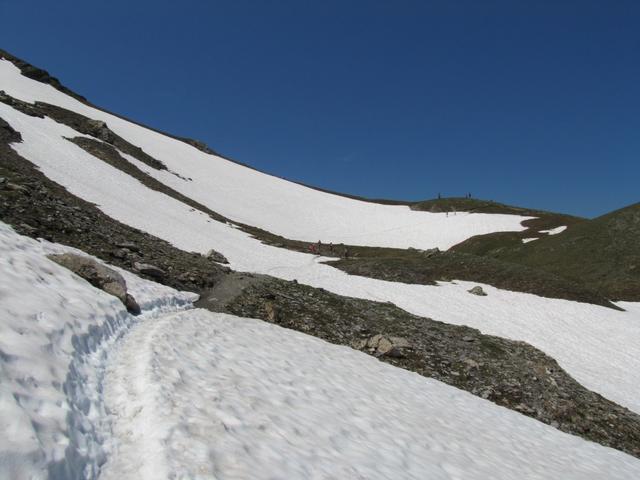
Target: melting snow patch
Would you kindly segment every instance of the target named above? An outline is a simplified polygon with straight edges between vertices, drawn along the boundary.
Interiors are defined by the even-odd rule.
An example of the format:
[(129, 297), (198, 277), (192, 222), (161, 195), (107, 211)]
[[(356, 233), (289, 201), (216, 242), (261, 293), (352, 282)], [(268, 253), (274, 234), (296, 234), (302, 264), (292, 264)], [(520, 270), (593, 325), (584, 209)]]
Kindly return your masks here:
[(546, 230), (541, 230), (540, 233), (546, 233), (549, 235), (555, 235), (560, 233), (566, 230), (567, 228), (567, 226), (560, 226), (552, 229)]
[(522, 243), (528, 243), (539, 239), (536, 237), (534, 238), (524, 238), (522, 239)]

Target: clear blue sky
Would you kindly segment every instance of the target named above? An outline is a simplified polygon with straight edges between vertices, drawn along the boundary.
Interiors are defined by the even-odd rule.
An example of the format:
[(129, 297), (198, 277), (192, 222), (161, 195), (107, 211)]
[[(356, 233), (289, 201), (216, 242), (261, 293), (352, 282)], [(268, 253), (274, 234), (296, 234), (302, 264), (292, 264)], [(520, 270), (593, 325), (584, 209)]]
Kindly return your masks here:
[(0, 0), (0, 46), (58, 76), (65, 84), (100, 106), (169, 132), (201, 139), (222, 153), (273, 174), (330, 189), (367, 196), (412, 200), (465, 194), (510, 203), (592, 217), (640, 200), (640, 1), (634, 0), (509, 0), (373, 1), (327, 0), (134, 1)]

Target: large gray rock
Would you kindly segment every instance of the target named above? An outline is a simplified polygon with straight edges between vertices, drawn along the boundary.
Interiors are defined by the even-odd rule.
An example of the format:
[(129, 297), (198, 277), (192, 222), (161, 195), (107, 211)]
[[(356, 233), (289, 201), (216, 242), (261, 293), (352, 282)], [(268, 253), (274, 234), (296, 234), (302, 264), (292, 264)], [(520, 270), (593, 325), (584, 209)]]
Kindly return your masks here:
[(404, 356), (404, 351), (410, 347), (409, 341), (404, 338), (390, 336), (388, 337), (378, 334), (367, 339), (359, 341), (354, 345), (357, 349), (367, 351), (376, 356), (384, 356), (400, 358)]
[(138, 262), (134, 262), (134, 269), (141, 273), (157, 279), (162, 279), (166, 274), (166, 272), (160, 268), (150, 264), (142, 263)]
[(210, 250), (205, 256), (210, 259), (218, 263), (224, 264), (228, 264), (229, 263), (225, 256), (218, 252), (214, 250)]
[(487, 296), (487, 294), (483, 289), (481, 286), (476, 286), (467, 291), (470, 293), (479, 296)]
[(86, 280), (92, 285), (116, 297), (126, 306), (128, 311), (134, 314), (140, 314), (140, 308), (134, 298), (127, 293), (126, 281), (118, 272), (99, 263), (93, 259), (75, 254), (70, 253), (49, 255), (48, 258)]

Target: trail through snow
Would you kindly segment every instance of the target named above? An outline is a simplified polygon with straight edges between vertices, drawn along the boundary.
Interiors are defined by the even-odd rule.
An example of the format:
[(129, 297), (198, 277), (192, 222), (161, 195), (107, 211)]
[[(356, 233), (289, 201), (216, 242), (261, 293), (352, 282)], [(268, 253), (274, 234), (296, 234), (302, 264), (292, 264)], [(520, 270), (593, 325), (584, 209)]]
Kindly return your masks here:
[[(108, 454), (110, 446), (108, 419), (104, 406), (102, 392), (104, 368), (111, 348), (137, 319), (128, 314), (123, 304), (114, 297), (95, 288), (81, 278), (46, 258), (47, 254), (69, 252), (86, 255), (78, 250), (44, 241), (40, 242), (18, 235), (0, 221), (0, 431), (0, 479), (44, 479), (94, 478)], [(121, 269), (129, 290), (146, 313), (141, 318), (150, 318), (191, 305), (197, 296), (141, 279)]]
[(121, 345), (107, 375), (106, 403), (117, 415), (114, 434), (123, 441), (104, 467), (102, 480), (181, 478), (229, 480), (234, 479), (443, 479), (483, 478), (502, 479), (628, 479), (640, 476), (640, 463), (637, 459), (566, 434), (541, 423), (444, 384), (389, 365), (367, 355), (267, 323), (197, 309), (138, 324)]

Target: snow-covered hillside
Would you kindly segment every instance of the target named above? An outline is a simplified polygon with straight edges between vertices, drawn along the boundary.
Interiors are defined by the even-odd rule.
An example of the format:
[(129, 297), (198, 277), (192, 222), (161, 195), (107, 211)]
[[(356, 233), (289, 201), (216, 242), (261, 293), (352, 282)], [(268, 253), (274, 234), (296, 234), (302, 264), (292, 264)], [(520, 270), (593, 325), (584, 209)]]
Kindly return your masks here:
[[(443, 213), (415, 212), (404, 206), (390, 206), (365, 202), (325, 193), (264, 174), (221, 158), (204, 153), (189, 145), (88, 106), (50, 86), (28, 79), (9, 61), (0, 60), (0, 88), (15, 98), (30, 102), (41, 101), (66, 108), (91, 118), (105, 121), (113, 131), (166, 165), (171, 170), (190, 180), (186, 180), (168, 172), (152, 172), (158, 179), (232, 220), (254, 226), (293, 239), (376, 246), (426, 248), (437, 247), (444, 249), (475, 235), (498, 231), (523, 230), (520, 222), (526, 218), (511, 215), (461, 214), (447, 216)], [(26, 143), (25, 148), (43, 150), (65, 158), (71, 147), (58, 136), (65, 131), (35, 119), (31, 128), (37, 137)], [(28, 159), (40, 162), (36, 151), (23, 152)], [(2, 115), (8, 122), (13, 115), (4, 108)], [(56, 172), (64, 177), (72, 172), (68, 169)]]
[(47, 259), (45, 254), (71, 250), (67, 247), (26, 239), (0, 223), (0, 298), (2, 365), (0, 423), (5, 434), (0, 444), (0, 478), (93, 478), (100, 466), (105, 479), (215, 478), (219, 479), (304, 478), (504, 478), (595, 478), (626, 479), (640, 476), (640, 462), (626, 454), (579, 439), (449, 386), (382, 363), (369, 356), (262, 322), (198, 310), (174, 311), (186, 308), (193, 297), (122, 272), (145, 312), (135, 321), (118, 301)]
[[(2, 404), (0, 424), (7, 434), (0, 442), (0, 478), (59, 478), (94, 477), (100, 472), (106, 478), (512, 478), (640, 478), (640, 460), (580, 439), (452, 387), (382, 363), (370, 356), (258, 321), (191, 309), (195, 297), (121, 271), (144, 314), (132, 318), (120, 302), (48, 260), (45, 255), (72, 249), (20, 236), (0, 223), (0, 369)], [(111, 218), (166, 241), (181, 250), (205, 254), (212, 249), (225, 255), (232, 270), (263, 274), (327, 290), (339, 295), (392, 303), (413, 314), (453, 324), (471, 326), (484, 333), (531, 344), (546, 353), (583, 386), (640, 414), (640, 303), (620, 302), (621, 310), (481, 286), (488, 296), (467, 293), (476, 283), (456, 281), (416, 285), (352, 276), (323, 263), (329, 259), (266, 245), (231, 223), (219, 222), (185, 202), (154, 189), (66, 139), (85, 135), (48, 117), (29, 116), (0, 101), (0, 115), (23, 139), (10, 147), (75, 196), (92, 203)], [(120, 156), (150, 177), (227, 218), (293, 239), (403, 248), (448, 248), (477, 234), (522, 230), (523, 216), (488, 214), (439, 214), (365, 202), (317, 191), (252, 170), (86, 105), (45, 84), (26, 78), (10, 61), (0, 60), (0, 90), (26, 102), (44, 101), (105, 122), (116, 133), (166, 165), (169, 170), (156, 170), (123, 151)], [(563, 226), (545, 232), (559, 235)]]
[[(242, 231), (211, 219), (205, 214), (167, 195), (148, 188), (137, 180), (97, 158), (63, 138), (79, 135), (75, 131), (48, 118), (30, 117), (0, 103), (0, 115), (22, 134), (23, 142), (12, 145), (17, 152), (40, 167), (48, 177), (68, 188), (74, 194), (97, 205), (115, 219), (166, 240), (183, 250), (205, 253), (213, 248), (226, 256), (234, 270), (267, 274), (288, 280), (295, 280), (343, 295), (381, 301), (390, 301), (412, 313), (451, 323), (472, 326), (486, 333), (528, 342), (555, 358), (567, 371), (585, 386), (639, 413), (640, 400), (636, 393), (640, 378), (640, 336), (640, 320), (631, 305), (626, 313), (586, 304), (488, 288), (491, 293), (488, 297), (474, 297), (466, 292), (472, 285), (465, 282), (447, 283), (437, 286), (410, 285), (352, 276), (322, 264), (323, 258), (265, 245)], [(150, 132), (168, 142), (178, 144), (198, 155), (202, 153), (178, 141)], [(24, 79), (34, 84), (33, 88), (51, 88), (50, 95), (63, 95), (52, 88)], [(472, 218), (476, 215), (461, 215), (449, 218)], [(137, 166), (145, 170), (152, 170), (137, 161)], [(426, 243), (433, 246), (433, 237), (427, 237)], [(415, 215), (431, 215), (414, 211)], [(130, 126), (134, 132), (141, 127)], [(245, 168), (252, 175), (257, 173)]]

